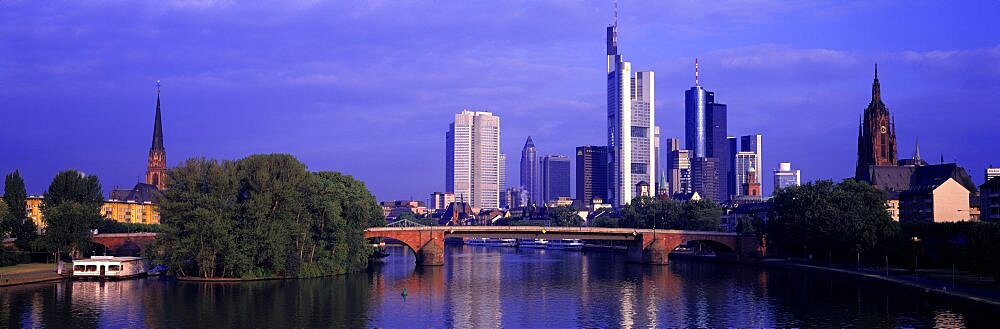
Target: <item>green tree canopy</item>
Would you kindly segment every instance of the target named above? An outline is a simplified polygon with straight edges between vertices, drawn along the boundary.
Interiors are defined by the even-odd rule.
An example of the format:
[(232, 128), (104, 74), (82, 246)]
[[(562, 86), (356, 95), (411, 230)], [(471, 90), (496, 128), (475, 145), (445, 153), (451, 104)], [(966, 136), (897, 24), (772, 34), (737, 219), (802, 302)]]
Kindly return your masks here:
[(898, 224), (893, 222), (886, 208), (886, 194), (865, 183), (847, 179), (837, 185), (827, 179), (803, 185), (780, 190), (771, 199), (771, 207), (766, 229), (770, 241), (783, 252), (803, 256), (813, 252), (819, 252), (843, 255), (869, 251), (880, 243), (887, 241), (898, 231)]
[(157, 259), (167, 264), (180, 276), (225, 277), (316, 276), (352, 271), (365, 267), (371, 249), (363, 237), (363, 229), (373, 225), (385, 225), (381, 210), (364, 184), (348, 176), (333, 172), (309, 173), (304, 165), (290, 155), (256, 155), (236, 161), (221, 162), (203, 159), (191, 159), (169, 171), (166, 192), (160, 206), (162, 231), (153, 250)]
[(5, 194), (3, 198), (8, 207), (9, 213), (5, 216), (0, 217), (0, 234), (7, 232), (13, 237), (18, 239), (15, 243), (18, 248), (24, 250), (29, 249), (32, 241), (37, 237), (36, 227), (33, 221), (28, 218), (26, 211), (27, 206), (26, 201), (27, 196), (23, 179), (17, 170), (5, 176)]
[(0, 199), (0, 239), (6, 237), (10, 231), (10, 222), (13, 222), (9, 218), (9, 211), (8, 207), (6, 203), (3, 199)]
[(546, 209), (546, 213), (550, 221), (551, 225), (556, 226), (572, 227), (581, 226), (583, 223), (583, 219), (578, 215), (576, 210), (571, 206), (560, 206)]
[(622, 215), (618, 224), (622, 227), (693, 230), (718, 230), (723, 210), (718, 204), (707, 200), (689, 201), (663, 200), (645, 197), (640, 197), (635, 199), (622, 209)]
[(86, 175), (75, 170), (67, 170), (57, 174), (44, 195), (44, 202), (42, 206), (42, 211), (47, 225), (45, 233), (38, 241), (41, 246), (51, 252), (73, 251), (82, 252), (88, 251), (92, 240), (91, 230), (96, 228), (102, 219), (100, 212), (102, 201), (102, 193), (99, 181), (96, 176)]

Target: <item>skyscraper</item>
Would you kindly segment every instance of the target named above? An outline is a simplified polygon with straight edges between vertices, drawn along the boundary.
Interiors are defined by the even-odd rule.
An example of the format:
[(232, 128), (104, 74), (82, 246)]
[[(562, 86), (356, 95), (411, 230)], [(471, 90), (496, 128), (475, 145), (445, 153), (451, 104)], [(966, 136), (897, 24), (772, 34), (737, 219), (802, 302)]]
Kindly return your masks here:
[(668, 182), (671, 194), (683, 193), (689, 193), (693, 192), (691, 184), (691, 169), (690, 154), (689, 150), (680, 149), (671, 151), (669, 156), (670, 170), (668, 174), (669, 180)]
[(736, 153), (734, 167), (735, 178), (736, 186), (740, 186), (742, 188), (735, 189), (735, 196), (746, 196), (745, 189), (743, 186), (747, 181), (748, 172), (752, 169), (756, 171), (757, 155), (755, 152), (741, 151)]
[(541, 158), (541, 169), (543, 197), (539, 204), (562, 197), (571, 198), (570, 179), (570, 162), (569, 158), (563, 155), (550, 155)]
[(474, 207), (488, 209), (499, 207), (500, 189), (500, 119), (489, 112), (476, 112), (464, 110), (460, 113), (455, 115), (455, 119), (446, 135), (446, 192), (454, 192), (456, 200), (467, 202)]
[(654, 148), (655, 98), (654, 73), (650, 71), (637, 72), (633, 75), (631, 69), (631, 63), (624, 60), (618, 52), (617, 41), (617, 15), (614, 24), (607, 27), (607, 106), (609, 161), (609, 197), (612, 204), (620, 206), (632, 200), (635, 187), (639, 182), (645, 182), (655, 190), (655, 181), (656, 157)]
[[(697, 192), (703, 196), (720, 202), (726, 200), (730, 194), (731, 183), (727, 177), (733, 162), (727, 141), (727, 105), (715, 102), (715, 94), (702, 88), (698, 79), (698, 64), (696, 59), (695, 66), (695, 86), (685, 92), (685, 144), (687, 149), (691, 151), (692, 163), (692, 168), (699, 164), (693, 159), (700, 158), (714, 158), (714, 165), (707, 166), (705, 161), (700, 162), (703, 168), (699, 169), (702, 175), (697, 174), (693, 175), (692, 184)], [(699, 187), (715, 187), (710, 195), (708, 191), (698, 190)], [(714, 176), (715, 182), (699, 182), (698, 179), (708, 179)], [(709, 173), (703, 171), (710, 169), (717, 172)]]
[(510, 209), (510, 204), (505, 196), (506, 190), (507, 190), (506, 175), (507, 166), (506, 161), (506, 155), (503, 153), (499, 153), (499, 189), (500, 195), (498, 198), (501, 208)]
[(897, 153), (895, 137), (894, 120), (880, 96), (880, 86), (878, 78), (877, 63), (875, 69), (875, 76), (872, 86), (872, 92), (871, 101), (862, 115), (859, 125), (858, 148), (858, 154), (856, 172), (856, 178), (860, 180), (866, 180), (869, 172), (869, 166), (895, 166), (897, 162)]
[(600, 198), (603, 202), (607, 202), (608, 184), (608, 148), (605, 146), (581, 146), (576, 148), (576, 198), (586, 205), (591, 204), (594, 197)]
[(733, 196), (745, 195), (742, 187), (745, 182), (747, 171), (751, 166), (744, 161), (752, 158), (753, 162), (753, 168), (757, 171), (759, 179), (760, 169), (762, 165), (761, 156), (763, 152), (763, 148), (762, 144), (763, 138), (760, 134), (754, 134), (740, 136), (739, 141), (739, 145), (735, 145), (736, 139), (731, 136), (730, 148), (735, 148), (731, 152), (735, 161), (730, 169), (730, 180), (735, 183), (731, 185), (738, 188), (732, 188)]
[(781, 189), (793, 186), (797, 186), (801, 185), (800, 170), (791, 171), (791, 164), (786, 162), (779, 163), (779, 169), (774, 172), (774, 191), (776, 192)]
[(718, 199), (720, 194), (719, 187), (720, 178), (719, 180), (718, 158), (706, 158), (702, 157), (691, 159), (691, 187), (692, 192), (696, 192), (705, 199), (709, 199), (718, 202), (725, 201)]
[(159, 80), (157, 83), (157, 99), (154, 123), (154, 129), (151, 148), (149, 149), (146, 177), (146, 183), (155, 186), (158, 190), (163, 191), (165, 187), (167, 167), (166, 164), (166, 155), (163, 140), (163, 134), (161, 116)]
[(520, 174), (520, 186), (522, 190), (527, 192), (528, 196), (528, 204), (543, 204), (544, 200), (536, 202), (535, 200), (541, 198), (541, 192), (539, 188), (539, 163), (535, 146), (529, 135), (521, 151)]

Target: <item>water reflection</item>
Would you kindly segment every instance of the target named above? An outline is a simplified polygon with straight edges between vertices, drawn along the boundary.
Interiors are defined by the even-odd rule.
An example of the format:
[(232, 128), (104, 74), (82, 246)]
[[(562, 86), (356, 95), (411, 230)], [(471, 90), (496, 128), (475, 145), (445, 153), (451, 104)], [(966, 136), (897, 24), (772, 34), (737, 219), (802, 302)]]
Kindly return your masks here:
[(415, 267), (412, 252), (403, 248), (391, 249), (392, 257), (362, 273), (320, 279), (234, 283), (204, 283), (165, 281), (155, 278), (115, 282), (63, 282), (0, 288), (0, 327), (390, 327), (458, 327), (467, 328), (518, 327), (980, 327), (994, 326), (1000, 319), (997, 313), (938, 302), (906, 291), (808, 273), (728, 265), (674, 261), (668, 266), (648, 266), (626, 263), (623, 255), (530, 249), (447, 246), (445, 267)]

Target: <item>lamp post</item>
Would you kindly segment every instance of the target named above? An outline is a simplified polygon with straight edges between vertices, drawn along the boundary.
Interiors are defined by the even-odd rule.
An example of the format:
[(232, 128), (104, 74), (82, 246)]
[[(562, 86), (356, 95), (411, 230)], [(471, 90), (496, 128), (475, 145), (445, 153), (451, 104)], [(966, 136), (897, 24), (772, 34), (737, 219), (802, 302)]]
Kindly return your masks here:
[(921, 240), (918, 236), (914, 236), (910, 238), (913, 243), (914, 265), (914, 276), (917, 277), (918, 261), (918, 245)]

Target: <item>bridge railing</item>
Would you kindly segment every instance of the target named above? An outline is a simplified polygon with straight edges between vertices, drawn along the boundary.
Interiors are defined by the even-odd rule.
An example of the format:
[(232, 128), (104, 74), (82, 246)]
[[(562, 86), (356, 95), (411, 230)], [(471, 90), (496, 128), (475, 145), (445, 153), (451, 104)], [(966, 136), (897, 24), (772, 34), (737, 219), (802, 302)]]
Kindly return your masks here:
[(405, 219), (402, 219), (386, 224), (385, 228), (386, 227), (423, 227), (427, 226), (416, 222)]

